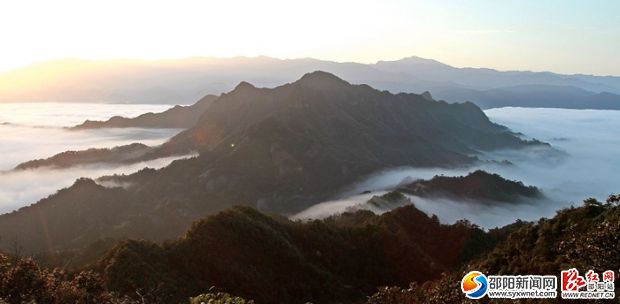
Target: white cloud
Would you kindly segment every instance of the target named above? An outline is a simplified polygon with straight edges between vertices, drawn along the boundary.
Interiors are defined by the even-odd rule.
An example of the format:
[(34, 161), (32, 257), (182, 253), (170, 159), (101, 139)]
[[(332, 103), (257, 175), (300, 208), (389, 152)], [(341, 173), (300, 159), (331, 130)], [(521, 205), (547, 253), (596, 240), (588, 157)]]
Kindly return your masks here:
[[(72, 185), (76, 179), (83, 177), (92, 178), (97, 178), (103, 176), (117, 174), (130, 174), (138, 171), (146, 167), (158, 169), (166, 166), (176, 159), (186, 158), (196, 156), (194, 155), (179, 156), (162, 158), (149, 161), (136, 163), (128, 165), (95, 164), (84, 166), (80, 166), (63, 169), (46, 169), (46, 168), (31, 170), (15, 171), (0, 173), (0, 214), (12, 211), (24, 206), (32, 204), (45, 197), (54, 193), (58, 190)], [(102, 185), (109, 186), (108, 184), (102, 182)]]
[(0, 104), (0, 167), (0, 171), (13, 169), (19, 163), (34, 159), (50, 157), (55, 154), (69, 150), (79, 150), (91, 148), (107, 148), (137, 142), (141, 142), (148, 145), (155, 145), (160, 144), (178, 132), (178, 129), (107, 129), (76, 131), (69, 131), (63, 127), (75, 126), (87, 119), (94, 120), (104, 120), (115, 115), (133, 117), (146, 112), (159, 112), (171, 107), (163, 105), (129, 105), (107, 104), (70, 104), (48, 103), (30, 103), (16, 104)]
[(11, 171), (17, 164), (29, 160), (48, 157), (67, 150), (80, 150), (90, 148), (107, 148), (137, 142), (152, 145), (160, 144), (177, 133), (179, 129), (140, 129), (136, 128), (120, 129), (108, 129), (77, 131), (70, 131), (64, 128), (80, 123), (87, 119), (106, 119), (114, 115), (132, 116), (151, 111), (158, 112), (164, 110), (170, 106), (154, 105), (83, 104), (66, 104), (45, 103), (41, 104), (0, 104), (0, 121), (9, 124), (0, 124), (0, 183), (0, 213), (8, 212), (22, 206), (34, 203), (40, 199), (72, 184), (77, 178), (84, 177), (96, 178), (104, 175), (136, 172), (145, 167), (158, 168), (168, 165), (172, 160), (189, 156), (170, 157), (128, 165), (95, 164), (58, 170), (44, 169), (21, 171)]
[(418, 179), (427, 179), (439, 174), (451, 176), (463, 175), (480, 168), (493, 173), (497, 173), (508, 179), (523, 181), (527, 185), (533, 185), (542, 189), (548, 199), (535, 202), (531, 201), (516, 205), (483, 205), (464, 200), (434, 199), (411, 196), (412, 201), (417, 207), (426, 212), (436, 214), (444, 222), (450, 223), (462, 218), (466, 218), (479, 225), (489, 228), (505, 225), (517, 219), (532, 220), (553, 215), (556, 210), (573, 205), (580, 205), (583, 199), (593, 197), (603, 200), (608, 194), (620, 192), (620, 137), (616, 135), (620, 127), (620, 111), (509, 108), (486, 110), (487, 115), (495, 122), (509, 126), (512, 130), (550, 143), (556, 148), (564, 152), (563, 155), (543, 153), (538, 149), (528, 149), (520, 151), (499, 151), (485, 155), (487, 159), (503, 160), (508, 158), (515, 166), (504, 166), (496, 164), (481, 165), (470, 168), (450, 170), (438, 168), (400, 168), (378, 172), (347, 190), (336, 200), (314, 206), (297, 215), (296, 218), (324, 217), (331, 213), (340, 213), (348, 207), (366, 200), (373, 195), (357, 195), (364, 191), (381, 191), (396, 185), (408, 176)]

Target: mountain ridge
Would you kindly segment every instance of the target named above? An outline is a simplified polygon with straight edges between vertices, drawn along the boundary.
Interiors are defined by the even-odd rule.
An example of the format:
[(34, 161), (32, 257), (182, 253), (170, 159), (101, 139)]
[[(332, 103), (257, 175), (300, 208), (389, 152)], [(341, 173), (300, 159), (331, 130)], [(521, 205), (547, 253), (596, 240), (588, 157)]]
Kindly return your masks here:
[[(450, 167), (472, 164), (478, 151), (501, 149), (517, 149), (543, 145), (536, 141), (524, 141), (504, 127), (491, 122), (475, 104), (449, 104), (415, 94), (393, 94), (364, 85), (353, 85), (331, 74), (314, 71), (298, 81), (270, 89), (243, 85), (215, 100), (194, 126), (180, 133), (161, 146), (155, 147), (144, 158), (198, 151), (198, 157), (173, 161), (169, 166), (157, 170), (145, 169), (133, 174), (100, 178), (100, 182), (107, 185), (124, 185), (120, 188), (96, 187), (78, 183), (23, 210), (0, 216), (0, 229), (5, 236), (0, 241), (0, 248), (8, 246), (7, 241), (19, 236), (25, 248), (35, 251), (78, 248), (88, 245), (93, 238), (129, 236), (161, 241), (180, 233), (194, 220), (235, 205), (248, 205), (268, 213), (293, 214), (326, 200), (357, 180), (382, 169), (408, 165)], [(63, 218), (62, 213), (85, 215), (70, 226)], [(109, 216), (94, 218), (90, 211), (108, 207), (100, 212)], [(44, 236), (51, 241), (51, 249), (45, 246)], [(89, 221), (101, 223), (91, 230)], [(29, 228), (20, 223), (33, 223)]]
[(199, 118), (218, 97), (214, 95), (206, 95), (190, 106), (183, 106), (177, 105), (163, 112), (157, 113), (145, 113), (133, 118), (128, 118), (119, 116), (115, 116), (105, 121), (93, 121), (87, 120), (81, 124), (69, 128), (72, 130), (78, 130), (104, 128), (175, 128), (185, 129), (193, 126)]
[[(291, 303), (311, 301), (315, 303), (363, 303), (372, 304), (463, 303), (464, 296), (457, 284), (472, 268), (488, 275), (558, 274), (567, 268), (592, 269), (597, 272), (620, 267), (617, 242), (620, 225), (620, 195), (610, 195), (605, 203), (587, 198), (582, 206), (559, 210), (553, 217), (531, 222), (518, 221), (503, 227), (485, 231), (466, 220), (444, 225), (434, 216), (422, 212), (411, 205), (378, 215), (365, 211), (348, 212), (322, 220), (300, 222), (263, 214), (249, 207), (235, 207), (196, 221), (185, 233), (168, 242), (156, 243), (140, 240), (127, 240), (98, 245), (108, 248), (76, 254), (91, 255), (74, 271), (42, 267), (34, 259), (0, 253), (0, 299), (10, 303), (37, 302), (95, 301), (108, 303), (185, 303), (190, 296), (204, 295), (191, 299), (189, 303), (198, 303), (202, 299), (221, 299), (227, 303), (233, 299), (227, 292), (264, 303)], [(549, 299), (529, 300), (518, 303), (548, 303)], [(234, 297), (235, 303), (255, 303)]]
[[(529, 84), (574, 86), (597, 93), (606, 91), (620, 95), (620, 76), (565, 75), (548, 72), (503, 71), (480, 68), (457, 68), (429, 59), (382, 61), (372, 64), (330, 61), (314, 59), (280, 59), (264, 57), (213, 58), (193, 58), (178, 60), (146, 61), (84, 61), (77, 60), (44, 64), (25, 68), (0, 76), (0, 102), (41, 101), (49, 100), (81, 102), (112, 102), (189, 104), (207, 94), (218, 94), (232, 90), (240, 81), (248, 81), (260, 87), (270, 87), (297, 79), (308, 71), (323, 70), (339, 75), (355, 83), (365, 83), (377, 88), (394, 92), (438, 92), (446, 88), (459, 89), (487, 90), (514, 85)], [(26, 77), (34, 72), (37, 77)], [(61, 76), (57, 71), (63, 71)]]
[(536, 200), (543, 199), (544, 195), (539, 189), (534, 186), (526, 186), (522, 182), (505, 179), (498, 174), (494, 174), (481, 170), (477, 170), (464, 176), (455, 176), (455, 177), (435, 175), (432, 179), (401, 183), (395, 190), (408, 194), (425, 197), (444, 197), (461, 200), (470, 200), (492, 204), (503, 203), (518, 203), (527, 200)]

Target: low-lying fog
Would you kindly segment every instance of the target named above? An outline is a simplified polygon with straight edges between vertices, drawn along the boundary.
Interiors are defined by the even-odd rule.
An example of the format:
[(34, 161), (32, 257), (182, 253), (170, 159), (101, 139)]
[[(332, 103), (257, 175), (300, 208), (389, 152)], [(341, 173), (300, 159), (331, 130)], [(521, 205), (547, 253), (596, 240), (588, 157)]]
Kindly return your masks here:
[[(457, 170), (409, 168), (399, 168), (378, 173), (356, 184), (333, 200), (316, 205), (297, 215), (296, 218), (320, 218), (342, 211), (392, 187), (408, 177), (429, 179), (438, 174), (451, 175), (464, 175), (479, 168), (541, 188), (548, 200), (512, 205), (481, 205), (473, 202), (411, 197), (415, 205), (429, 213), (437, 214), (443, 222), (450, 223), (464, 217), (484, 227), (494, 227), (510, 223), (517, 219), (533, 220), (543, 216), (549, 216), (562, 207), (580, 204), (587, 196), (603, 200), (608, 194), (620, 192), (620, 135), (620, 111), (517, 108), (487, 109), (486, 114), (495, 122), (505, 125), (529, 138), (535, 138), (549, 143), (563, 153), (550, 153), (536, 149), (521, 151), (498, 151), (480, 157), (489, 160), (510, 160), (514, 166), (487, 164)], [(0, 104), (0, 206), (0, 214), (35, 202), (74, 182), (79, 177), (96, 177), (117, 173), (132, 173), (147, 166), (157, 168), (167, 165), (175, 158), (166, 158), (130, 165), (97, 164), (66, 169), (43, 169), (15, 172), (9, 171), (21, 162), (51, 156), (59, 152), (97, 147), (110, 147), (137, 142), (153, 145), (161, 143), (177, 133), (179, 129), (109, 129), (78, 131), (70, 131), (64, 128), (78, 124), (87, 119), (102, 120), (117, 115), (132, 117), (147, 112), (160, 112), (170, 107), (165, 105), (71, 104), (46, 103), (42, 104)], [(371, 194), (359, 194), (371, 190)]]
[(111, 147), (136, 142), (141, 142), (148, 145), (160, 144), (178, 132), (178, 129), (109, 129), (74, 131), (69, 131), (64, 128), (77, 125), (87, 120), (105, 120), (116, 115), (128, 117), (134, 117), (145, 112), (161, 112), (171, 107), (167, 105), (99, 104), (51, 103), (10, 103), (0, 105), (0, 167), (0, 171), (13, 169), (19, 163), (34, 159), (45, 158), (64, 151)]
[(563, 153), (550, 153), (536, 149), (520, 151), (499, 151), (480, 157), (485, 159), (498, 160), (508, 159), (514, 166), (488, 164), (457, 170), (435, 169), (401, 168), (380, 172), (353, 186), (336, 199), (310, 208), (295, 216), (295, 218), (321, 218), (334, 213), (342, 212), (345, 208), (367, 200), (371, 195), (358, 195), (364, 191), (372, 191), (381, 194), (386, 189), (394, 186), (408, 176), (427, 179), (439, 174), (450, 175), (464, 175), (479, 168), (502, 175), (504, 178), (523, 181), (527, 185), (540, 187), (548, 199), (543, 201), (511, 205), (481, 205), (473, 202), (410, 197), (417, 207), (429, 213), (437, 214), (442, 222), (451, 223), (459, 219), (466, 218), (479, 225), (488, 228), (505, 225), (517, 219), (532, 220), (553, 215), (558, 209), (572, 205), (579, 206), (584, 198), (593, 197), (603, 200), (610, 194), (620, 192), (620, 137), (617, 132), (620, 128), (620, 111), (548, 109), (532, 108), (501, 108), (484, 111), (492, 121), (508, 126), (515, 132), (520, 132), (529, 138), (535, 138), (549, 143)]
[(91, 148), (107, 148), (137, 142), (149, 145), (156, 145), (162, 143), (172, 136), (178, 133), (179, 129), (110, 129), (70, 131), (65, 128), (79, 124), (86, 120), (104, 120), (116, 115), (131, 117), (148, 112), (160, 112), (168, 109), (170, 105), (95, 104), (38, 103), (21, 103), (17, 104), (0, 104), (0, 214), (11, 211), (19, 207), (33, 203), (71, 184), (79, 177), (89, 177), (93, 178), (114, 173), (131, 173), (146, 167), (158, 168), (169, 164), (174, 158), (166, 158), (130, 165), (106, 165), (102, 164), (58, 170), (45, 169), (16, 172), (10, 171), (19, 163), (35, 159), (48, 157), (67, 150), (79, 150)]
[(0, 103), (0, 124), (7, 123), (21, 124), (31, 126), (54, 126), (58, 127), (73, 126), (81, 123), (85, 120), (105, 120), (113, 116), (134, 117), (147, 112), (162, 112), (172, 107), (171, 105), (131, 104), (103, 104), (81, 103), (59, 103), (50, 102), (46, 103)]
[(80, 177), (86, 177), (95, 179), (102, 176), (116, 174), (128, 174), (136, 172), (146, 167), (158, 169), (166, 166), (176, 159), (184, 158), (194, 156), (192, 155), (180, 156), (162, 158), (128, 165), (94, 164), (63, 169), (53, 169), (45, 168), (12, 172), (0, 172), (0, 214), (10, 212), (24, 206), (32, 204), (45, 197), (71, 185)]

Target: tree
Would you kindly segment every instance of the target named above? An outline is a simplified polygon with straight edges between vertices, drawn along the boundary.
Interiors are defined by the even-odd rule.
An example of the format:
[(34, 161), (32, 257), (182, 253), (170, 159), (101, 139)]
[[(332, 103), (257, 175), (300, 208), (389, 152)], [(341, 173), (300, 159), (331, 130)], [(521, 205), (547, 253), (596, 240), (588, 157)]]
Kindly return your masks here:
[(601, 207), (602, 205), (603, 204), (594, 198), (588, 198), (583, 201), (585, 207)]
[(250, 300), (246, 300), (240, 297), (233, 296), (227, 293), (221, 292), (216, 293), (210, 293), (202, 294), (196, 297), (190, 298), (190, 304), (250, 304), (254, 304), (254, 301)]

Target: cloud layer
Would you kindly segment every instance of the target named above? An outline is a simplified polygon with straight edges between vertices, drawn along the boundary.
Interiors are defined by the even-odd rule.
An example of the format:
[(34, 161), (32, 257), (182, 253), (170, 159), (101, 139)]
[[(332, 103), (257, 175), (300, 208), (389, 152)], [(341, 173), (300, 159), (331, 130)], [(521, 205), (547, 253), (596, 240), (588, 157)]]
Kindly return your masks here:
[(363, 201), (372, 195), (357, 195), (364, 191), (373, 191), (378, 193), (399, 183), (406, 177), (427, 179), (439, 174), (450, 175), (465, 175), (479, 168), (499, 174), (508, 179), (519, 180), (542, 189), (548, 199), (537, 202), (525, 202), (517, 206), (501, 205), (494, 206), (482, 205), (469, 201), (457, 201), (446, 199), (431, 199), (412, 196), (412, 200), (416, 206), (427, 212), (437, 214), (443, 222), (453, 222), (464, 217), (486, 228), (508, 224), (517, 219), (534, 220), (538, 218), (551, 216), (558, 209), (572, 205), (579, 205), (583, 199), (590, 197), (604, 199), (608, 194), (620, 192), (620, 156), (620, 137), (616, 135), (620, 127), (620, 111), (511, 108), (486, 110), (487, 115), (495, 122), (508, 126), (514, 131), (552, 144), (560, 153), (536, 149), (517, 151), (498, 151), (481, 156), (487, 160), (509, 160), (515, 165), (509, 166), (490, 163), (469, 168), (450, 170), (438, 168), (400, 168), (379, 172), (354, 185), (345, 191), (335, 200), (317, 205), (297, 215), (296, 218), (317, 218), (342, 211), (347, 207)]
[(101, 120), (116, 115), (133, 117), (145, 112), (153, 111), (158, 112), (164, 110), (169, 106), (153, 105), (86, 104), (39, 103), (35, 104), (23, 103), (25, 104), (0, 104), (0, 161), (0, 171), (13, 169), (19, 163), (34, 159), (50, 157), (55, 154), (69, 150), (80, 150), (90, 148), (104, 148), (137, 142), (141, 142), (148, 145), (160, 144), (179, 131), (178, 129), (109, 129), (74, 131), (69, 131), (63, 128), (81, 123), (86, 119)]
[(86, 104), (72, 104), (43, 103), (39, 104), (0, 104), (0, 178), (0, 214), (37, 201), (42, 198), (70, 185), (79, 177), (95, 178), (110, 174), (132, 173), (146, 167), (158, 168), (165, 166), (178, 157), (160, 159), (129, 165), (98, 164), (59, 170), (45, 169), (15, 172), (11, 171), (17, 164), (29, 160), (48, 157), (67, 150), (80, 150), (90, 148), (107, 148), (137, 142), (149, 145), (158, 145), (180, 131), (176, 129), (107, 129), (76, 131), (70, 131), (64, 128), (78, 124), (87, 119), (106, 119), (115, 115), (133, 117), (145, 112), (158, 112), (164, 110), (170, 106), (152, 105)]
[(191, 157), (195, 155), (179, 156), (162, 158), (149, 161), (126, 165), (95, 164), (86, 166), (81, 166), (64, 169), (40, 169), (8, 172), (0, 173), (0, 214), (9, 212), (19, 208), (36, 202), (42, 198), (54, 193), (58, 190), (69, 186), (73, 184), (75, 180), (81, 177), (93, 178), (94, 179), (105, 175), (120, 174), (128, 174), (136, 172), (146, 167), (153, 168), (161, 168), (166, 166), (176, 159)]

